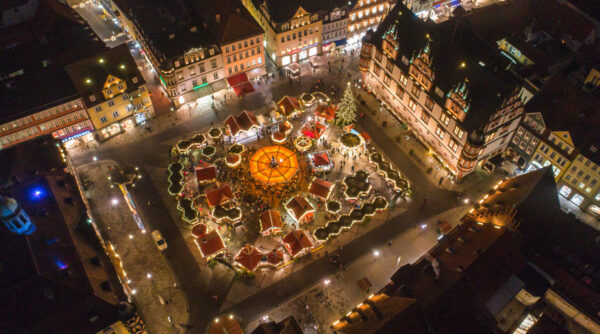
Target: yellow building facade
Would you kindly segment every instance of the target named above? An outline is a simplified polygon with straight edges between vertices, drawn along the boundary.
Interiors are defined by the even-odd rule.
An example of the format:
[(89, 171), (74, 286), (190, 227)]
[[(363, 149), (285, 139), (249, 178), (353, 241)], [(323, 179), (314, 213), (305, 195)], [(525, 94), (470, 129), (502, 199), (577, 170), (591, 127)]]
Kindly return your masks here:
[(553, 131), (540, 143), (533, 154), (532, 165), (538, 168), (542, 168), (551, 165), (556, 181), (558, 181), (563, 175), (565, 171), (569, 166), (571, 162), (569, 157), (574, 151), (574, 145), (570, 135), (567, 131)]

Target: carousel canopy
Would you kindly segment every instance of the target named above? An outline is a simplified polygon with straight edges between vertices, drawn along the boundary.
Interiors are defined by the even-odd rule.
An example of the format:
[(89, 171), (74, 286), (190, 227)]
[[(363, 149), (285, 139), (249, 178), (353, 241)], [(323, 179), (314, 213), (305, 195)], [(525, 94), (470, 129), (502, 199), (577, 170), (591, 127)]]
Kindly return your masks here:
[(287, 116), (294, 113), (296, 111), (301, 110), (300, 107), (301, 109), (298, 99), (294, 97), (288, 96), (284, 96), (277, 104), (278, 108), (282, 111), (283, 115)]
[(264, 211), (261, 216), (261, 224), (262, 232), (265, 232), (271, 229), (281, 229), (282, 227), (282, 220), (280, 212), (276, 210), (269, 209)]
[(196, 239), (195, 241), (204, 257), (210, 256), (219, 252), (225, 249), (224, 243), (217, 231), (212, 231), (207, 234), (203, 236)]
[(289, 201), (286, 205), (286, 209), (292, 214), (293, 218), (297, 221), (302, 219), (307, 213), (315, 211), (311, 204), (302, 196), (296, 196)]
[(297, 159), (294, 153), (288, 149), (279, 145), (260, 148), (250, 159), (250, 171), (252, 176), (258, 180), (267, 184), (274, 184), (288, 182), (298, 171), (299, 167)]
[(318, 167), (320, 167), (328, 165), (331, 163), (329, 156), (327, 152), (323, 151), (324, 152), (319, 152), (314, 154), (312, 157), (312, 162), (313, 166)]
[(245, 245), (240, 251), (236, 257), (235, 261), (247, 269), (251, 271), (255, 269), (262, 260), (264, 254), (258, 249), (251, 245)]
[(322, 124), (318, 123), (307, 123), (303, 128), (301, 131), (302, 134), (313, 139), (319, 139), (326, 129), (326, 126)]
[(231, 189), (229, 185), (224, 184), (219, 187), (210, 189), (205, 191), (206, 198), (209, 206), (212, 207), (225, 204), (234, 198), (233, 194)]
[(292, 257), (298, 254), (304, 249), (312, 247), (313, 245), (308, 236), (304, 230), (294, 230), (284, 237), (283, 241), (286, 246)]
[(322, 198), (326, 200), (328, 198), (332, 188), (333, 188), (334, 184), (325, 180), (319, 178), (315, 178), (312, 182), (309, 189), (309, 193), (315, 196)]
[(253, 113), (245, 110), (244, 110), (235, 117), (230, 115), (225, 121), (226, 124), (229, 128), (231, 135), (234, 136), (243, 131), (249, 131), (253, 127), (260, 127), (257, 119)]

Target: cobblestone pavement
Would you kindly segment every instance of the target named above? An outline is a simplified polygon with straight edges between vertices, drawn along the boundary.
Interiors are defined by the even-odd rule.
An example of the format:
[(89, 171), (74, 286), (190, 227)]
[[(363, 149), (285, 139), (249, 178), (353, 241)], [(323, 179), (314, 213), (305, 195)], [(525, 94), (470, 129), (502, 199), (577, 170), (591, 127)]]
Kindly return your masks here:
[[(123, 261), (123, 268), (129, 280), (126, 289), (138, 307), (143, 318), (153, 333), (174, 333), (181, 332), (178, 325), (187, 323), (188, 313), (187, 303), (168, 262), (157, 248), (150, 235), (152, 230), (148, 227), (145, 234), (137, 226), (121, 192), (118, 187), (110, 188), (111, 182), (108, 178), (110, 168), (117, 166), (116, 162), (106, 160), (78, 167), (78, 171), (83, 178), (93, 183), (85, 193), (91, 206), (96, 224), (102, 232), (104, 239), (112, 244)], [(168, 316), (172, 316), (172, 323), (168, 321)]]

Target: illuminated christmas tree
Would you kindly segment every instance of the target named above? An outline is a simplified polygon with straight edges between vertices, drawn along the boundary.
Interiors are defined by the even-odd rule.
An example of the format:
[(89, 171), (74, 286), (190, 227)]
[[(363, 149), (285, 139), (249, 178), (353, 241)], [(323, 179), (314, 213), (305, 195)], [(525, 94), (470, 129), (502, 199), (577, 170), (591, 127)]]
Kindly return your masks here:
[(356, 115), (357, 109), (352, 91), (351, 90), (350, 82), (349, 81), (344, 93), (344, 95), (338, 106), (338, 109), (336, 113), (336, 123), (342, 126), (346, 126), (350, 124), (355, 123), (356, 119)]

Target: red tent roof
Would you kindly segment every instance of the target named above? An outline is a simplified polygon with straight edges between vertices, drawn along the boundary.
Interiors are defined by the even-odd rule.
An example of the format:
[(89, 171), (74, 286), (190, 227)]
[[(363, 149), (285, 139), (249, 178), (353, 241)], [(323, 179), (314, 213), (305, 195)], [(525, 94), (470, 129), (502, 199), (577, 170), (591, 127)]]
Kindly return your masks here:
[(205, 190), (205, 193), (208, 204), (211, 208), (219, 205), (222, 205), (228, 202), (234, 198), (232, 191), (229, 185), (224, 184), (217, 188), (213, 188), (209, 190)]
[(316, 110), (315, 112), (315, 116), (323, 118), (327, 120), (328, 121), (332, 121), (335, 117), (335, 108), (333, 105), (323, 106), (324, 105), (319, 105)]
[(300, 196), (296, 196), (286, 204), (286, 207), (291, 214), (293, 215), (296, 220), (300, 220), (303, 216), (310, 212), (314, 211), (314, 208), (310, 204), (304, 197)]
[(326, 129), (326, 126), (322, 124), (317, 123), (315, 124), (306, 124), (301, 131), (302, 134), (308, 137), (315, 139), (319, 139)]
[(212, 180), (216, 179), (216, 170), (214, 166), (210, 166), (206, 167), (197, 167), (195, 170), (196, 175), (198, 182), (203, 182)]
[(282, 251), (278, 249), (275, 249), (266, 254), (268, 264), (276, 265), (283, 261), (283, 253)]
[(262, 231), (260, 232), (265, 232), (272, 228), (276, 228), (281, 229), (282, 227), (282, 220), (280, 212), (276, 210), (269, 209), (264, 211), (261, 216), (261, 225)]
[(264, 254), (258, 249), (251, 245), (245, 245), (240, 251), (234, 260), (249, 270), (254, 270), (262, 260)]
[(294, 97), (288, 96), (284, 96), (277, 104), (278, 108), (282, 111), (284, 115), (288, 115), (292, 113), (296, 110), (300, 110), (300, 105), (298, 99)]
[(309, 193), (322, 198), (326, 200), (329, 196), (330, 192), (334, 185), (334, 184), (325, 180), (319, 178), (315, 178), (312, 182), (309, 189)]
[(214, 254), (226, 248), (221, 237), (216, 231), (212, 231), (207, 234), (203, 236), (196, 239), (195, 241), (199, 248), (203, 256), (206, 257)]
[(328, 165), (330, 164), (330, 160), (329, 156), (327, 152), (319, 152), (321, 153), (314, 154), (312, 158), (312, 162), (314, 166), (321, 166)]
[(294, 256), (296, 255), (304, 249), (312, 247), (313, 245), (304, 230), (296, 230), (291, 232), (283, 238), (283, 241), (291, 255)]

